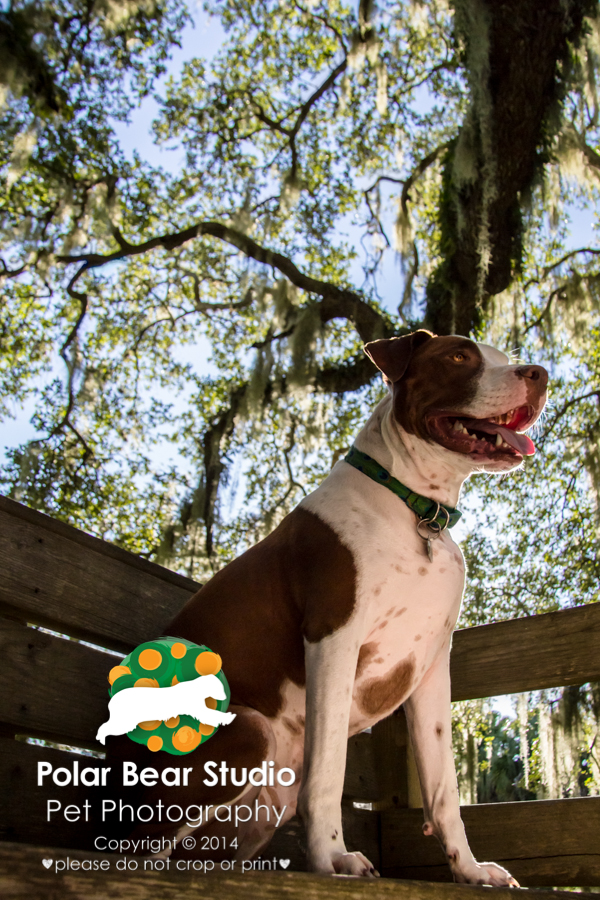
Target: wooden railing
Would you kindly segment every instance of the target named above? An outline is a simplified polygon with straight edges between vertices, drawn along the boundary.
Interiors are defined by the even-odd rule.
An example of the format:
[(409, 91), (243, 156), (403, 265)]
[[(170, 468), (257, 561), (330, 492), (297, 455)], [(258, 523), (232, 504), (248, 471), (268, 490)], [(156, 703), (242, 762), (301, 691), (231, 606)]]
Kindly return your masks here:
[[(45, 817), (45, 799), (35, 783), (36, 763), (42, 758), (60, 766), (77, 758), (61, 750), (24, 743), (24, 737), (40, 738), (82, 749), (98, 749), (94, 731), (106, 715), (106, 674), (113, 661), (101, 650), (39, 630), (35, 625), (124, 654), (151, 635), (158, 635), (198, 586), (192, 581), (4, 498), (0, 498), (0, 836), (7, 841), (52, 846), (90, 849), (93, 826), (59, 820), (50, 829)], [(366, 733), (350, 738), (343, 803), (345, 836), (349, 848), (364, 851), (386, 876), (448, 881), (451, 876), (436, 841), (422, 836), (419, 788), (402, 710)], [(600, 603), (461, 631), (455, 633), (451, 661), (453, 700), (461, 700), (600, 680)], [(476, 856), (506, 864), (523, 886), (600, 886), (600, 797), (578, 799), (491, 804), (462, 808), (467, 833)], [(302, 828), (296, 820), (275, 835), (272, 851), (292, 860), (291, 868), (303, 869)], [(79, 788), (61, 788), (62, 803), (82, 803), (84, 798)]]

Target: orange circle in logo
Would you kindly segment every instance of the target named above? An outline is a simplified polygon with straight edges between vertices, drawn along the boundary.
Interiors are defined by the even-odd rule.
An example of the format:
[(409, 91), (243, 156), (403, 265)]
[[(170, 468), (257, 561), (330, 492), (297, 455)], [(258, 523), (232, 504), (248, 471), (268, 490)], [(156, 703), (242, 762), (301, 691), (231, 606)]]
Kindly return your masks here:
[(161, 720), (152, 720), (154, 721), (149, 721), (138, 723), (140, 728), (144, 729), (149, 731), (158, 728), (161, 723)]
[(177, 642), (172, 645), (171, 650), (171, 655), (176, 659), (181, 659), (185, 656), (187, 651), (187, 647), (182, 642)]
[(157, 649), (147, 648), (141, 652), (138, 658), (138, 662), (141, 667), (146, 670), (153, 670), (159, 667), (162, 662), (162, 655)]
[(217, 674), (220, 670), (222, 666), (222, 661), (219, 655), (210, 651), (206, 651), (199, 654), (195, 661), (195, 670), (201, 675)]
[(131, 674), (131, 670), (128, 666), (118, 665), (111, 669), (108, 676), (108, 680), (111, 685), (121, 676), (127, 674)]
[(158, 681), (153, 678), (143, 678), (145, 677), (139, 679), (135, 682), (134, 687), (147, 687), (158, 688), (159, 686)]
[(153, 735), (149, 737), (147, 744), (148, 749), (154, 752), (158, 751), (163, 747), (163, 742), (162, 738), (157, 735)]
[(188, 752), (194, 749), (200, 744), (202, 738), (201, 734), (195, 731), (189, 726), (183, 726), (173, 735), (172, 742), (175, 748), (183, 752)]
[(165, 720), (165, 725), (169, 728), (176, 728), (179, 724), (180, 720), (180, 716), (176, 716)]

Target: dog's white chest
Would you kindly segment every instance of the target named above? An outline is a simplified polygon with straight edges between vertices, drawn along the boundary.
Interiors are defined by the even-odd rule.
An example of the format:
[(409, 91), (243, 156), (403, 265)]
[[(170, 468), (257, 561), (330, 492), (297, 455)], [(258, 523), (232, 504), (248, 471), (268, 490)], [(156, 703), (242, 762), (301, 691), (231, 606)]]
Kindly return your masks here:
[(464, 564), (461, 552), (447, 533), (433, 542), (433, 561), (428, 560), (425, 542), (417, 535), (415, 515), (397, 496), (369, 480), (359, 472), (346, 465), (336, 469), (322, 486), (303, 503), (327, 521), (352, 552), (356, 568), (356, 605), (350, 631), (360, 648), (350, 719), (350, 733), (361, 730), (391, 712), (410, 695), (447, 642), (457, 620), (464, 584)]

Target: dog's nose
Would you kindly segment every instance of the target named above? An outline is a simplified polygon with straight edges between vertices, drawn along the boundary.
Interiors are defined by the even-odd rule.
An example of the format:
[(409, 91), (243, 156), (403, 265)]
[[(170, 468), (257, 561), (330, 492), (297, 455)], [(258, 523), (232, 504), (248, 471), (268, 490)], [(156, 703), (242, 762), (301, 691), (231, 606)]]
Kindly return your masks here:
[(538, 387), (545, 388), (548, 381), (548, 375), (547, 371), (544, 367), (537, 365), (525, 365), (516, 368), (516, 375), (519, 377), (527, 378), (535, 382), (539, 382)]

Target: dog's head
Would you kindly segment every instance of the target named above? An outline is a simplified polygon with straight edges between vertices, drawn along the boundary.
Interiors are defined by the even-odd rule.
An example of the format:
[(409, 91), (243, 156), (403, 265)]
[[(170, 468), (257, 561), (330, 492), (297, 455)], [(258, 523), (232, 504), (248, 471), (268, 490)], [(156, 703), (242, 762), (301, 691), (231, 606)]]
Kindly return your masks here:
[(392, 391), (394, 417), (404, 431), (470, 460), (474, 468), (489, 471), (505, 471), (513, 468), (535, 452), (534, 442), (524, 433), (537, 420), (545, 404), (548, 375), (542, 366), (511, 364), (503, 352), (461, 336), (435, 336), (424, 329), (402, 337), (375, 341), (365, 345), (365, 351), (382, 372)]

